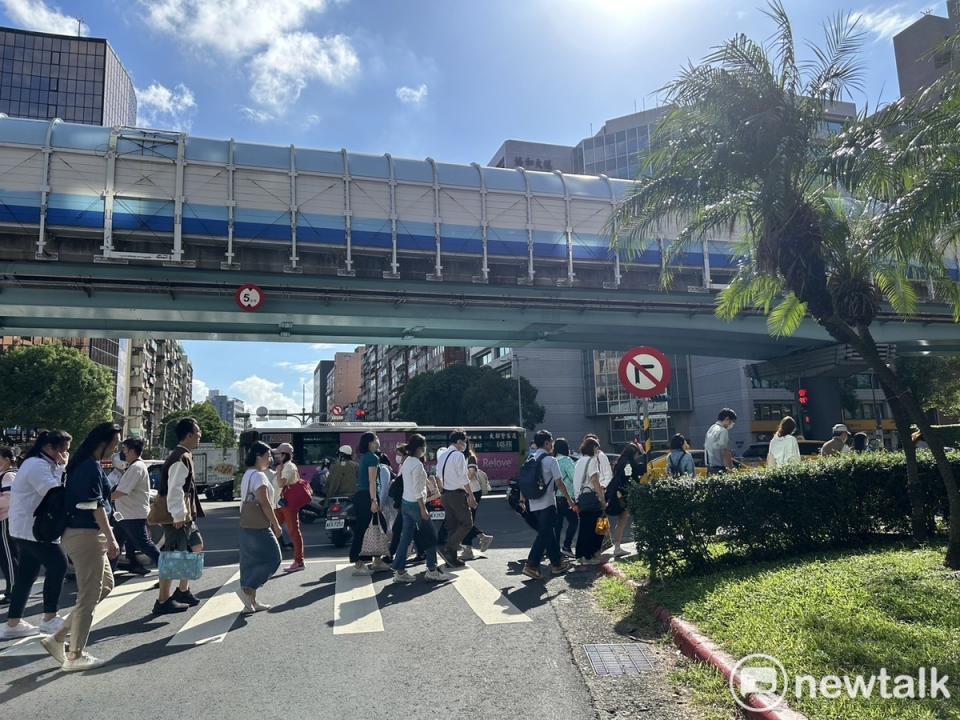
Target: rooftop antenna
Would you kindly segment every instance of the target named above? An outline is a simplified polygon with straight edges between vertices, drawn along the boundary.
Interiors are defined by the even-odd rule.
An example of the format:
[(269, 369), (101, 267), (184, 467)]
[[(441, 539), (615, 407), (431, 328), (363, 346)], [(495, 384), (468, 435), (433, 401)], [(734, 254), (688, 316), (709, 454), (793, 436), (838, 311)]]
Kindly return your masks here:
[(634, 102), (634, 113), (638, 112), (637, 111), (637, 101), (635, 97)]
[(593, 126), (591, 121), (590, 126), (590, 136), (593, 136)]
[(82, 28), (83, 20), (85, 20), (81, 17), (78, 17), (77, 20), (78, 27), (77, 30), (77, 35), (79, 38), (82, 34)]

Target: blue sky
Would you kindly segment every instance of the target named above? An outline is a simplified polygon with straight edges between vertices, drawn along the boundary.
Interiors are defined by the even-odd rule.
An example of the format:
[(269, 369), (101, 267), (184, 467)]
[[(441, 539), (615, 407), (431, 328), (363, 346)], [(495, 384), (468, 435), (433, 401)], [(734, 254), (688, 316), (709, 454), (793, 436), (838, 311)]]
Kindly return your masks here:
[[(487, 162), (503, 140), (510, 138), (574, 144), (608, 119), (658, 104), (656, 93), (689, 60), (697, 60), (714, 45), (740, 31), (762, 41), (772, 28), (755, 4), (725, 0), (447, 0), (270, 0), (0, 0), (0, 14), (8, 25), (55, 32), (75, 32), (79, 15), (85, 35), (108, 38), (133, 76), (138, 92), (141, 125), (184, 129), (201, 136), (379, 153), (456, 162)], [(189, 342), (199, 390), (214, 386), (255, 405), (298, 407), (306, 368), (346, 347), (250, 344), (225, 352), (221, 344)], [(832, 2), (825, 0), (784, 0), (798, 38), (820, 40), (823, 20), (841, 10), (856, 13), (867, 35), (863, 59), (867, 67), (863, 93), (853, 98), (860, 107), (894, 99), (898, 92), (891, 36), (929, 9), (945, 15), (944, 2)], [(241, 362), (223, 364), (223, 357), (243, 358)]]

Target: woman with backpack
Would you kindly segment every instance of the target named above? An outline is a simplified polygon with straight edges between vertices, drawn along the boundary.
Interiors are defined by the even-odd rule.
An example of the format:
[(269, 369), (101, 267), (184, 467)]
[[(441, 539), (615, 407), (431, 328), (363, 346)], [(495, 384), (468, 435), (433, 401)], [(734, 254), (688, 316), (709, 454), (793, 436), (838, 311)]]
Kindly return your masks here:
[[(64, 551), (71, 561), (76, 575), (77, 593), (75, 606), (69, 615), (70, 623), (51, 637), (45, 638), (44, 646), (59, 663), (64, 672), (84, 671), (104, 665), (104, 661), (85, 652), (96, 606), (113, 590), (114, 582), (111, 563), (120, 553), (109, 519), (112, 509), (110, 502), (111, 489), (102, 465), (103, 460), (111, 456), (119, 445), (121, 429), (118, 425), (108, 422), (93, 427), (66, 466), (66, 495), (67, 525), (61, 540)], [(70, 651), (66, 654), (64, 645), (68, 629), (70, 634)]]
[[(57, 633), (65, 624), (57, 614), (67, 563), (58, 539), (51, 542), (39, 542), (34, 535), (33, 530), (35, 512), (50, 490), (61, 487), (61, 481), (69, 456), (69, 450), (72, 437), (66, 432), (53, 430), (40, 432), (21, 465), (10, 491), (9, 531), (17, 548), (18, 570), (12, 589), (7, 622), (0, 634), (0, 640), (23, 638), (43, 633), (49, 635)], [(22, 616), (33, 585), (42, 567), (44, 571), (43, 600), (43, 614), (39, 628), (23, 620)]]
[(0, 598), (0, 604), (6, 604), (10, 603), (12, 588), (16, 574), (17, 563), (15, 546), (9, 532), (9, 518), (10, 496), (13, 482), (16, 476), (16, 466), (13, 451), (7, 447), (0, 447), (0, 567), (5, 577), (5, 592)]
[(607, 489), (608, 514), (617, 519), (616, 527), (613, 531), (614, 551), (614, 558), (629, 555), (621, 546), (625, 532), (630, 520), (630, 516), (627, 503), (630, 486), (635, 478), (639, 479), (643, 474), (644, 470), (643, 455), (639, 446), (631, 442), (625, 446), (613, 469), (613, 478)]
[(595, 438), (587, 436), (580, 447), (580, 456), (574, 468), (573, 493), (579, 511), (579, 530), (576, 543), (575, 557), (583, 564), (603, 564), (601, 553), (603, 536), (596, 533), (597, 522), (604, 514), (606, 504), (603, 488), (600, 481), (602, 472), (599, 457), (602, 453), (598, 442)]
[(670, 477), (681, 477), (686, 476), (695, 477), (695, 463), (693, 457), (685, 450), (687, 443), (685, 437), (681, 434), (675, 434), (670, 441), (670, 451), (667, 460), (668, 473)]

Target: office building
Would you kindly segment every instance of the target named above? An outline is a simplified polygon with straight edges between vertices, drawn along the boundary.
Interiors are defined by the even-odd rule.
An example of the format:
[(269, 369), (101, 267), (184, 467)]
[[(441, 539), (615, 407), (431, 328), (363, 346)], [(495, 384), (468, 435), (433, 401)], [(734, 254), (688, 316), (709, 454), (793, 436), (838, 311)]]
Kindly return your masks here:
[(908, 97), (934, 82), (948, 72), (960, 70), (960, 50), (942, 47), (947, 39), (960, 31), (960, 0), (948, 0), (947, 5), (947, 18), (926, 12), (921, 18), (893, 37), (893, 39), (900, 93), (902, 97)]
[(313, 392), (312, 411), (316, 421), (326, 420), (329, 409), (326, 404), (327, 394), (327, 378), (330, 372), (334, 367), (336, 361), (330, 360), (319, 361), (313, 373)]
[(234, 432), (238, 435), (245, 430), (246, 424), (246, 419), (238, 416), (245, 412), (244, 402), (235, 398), (231, 398), (214, 389), (209, 391), (206, 401), (213, 406), (220, 418), (233, 428)]
[(107, 126), (136, 124), (137, 104), (133, 82), (109, 43), (104, 39), (55, 35), (0, 27), (0, 111), (10, 116), (38, 119), (60, 118), (65, 121)]
[(361, 393), (362, 365), (364, 353), (364, 347), (357, 347), (353, 353), (340, 352), (336, 353), (333, 368), (328, 372), (326, 393), (327, 411), (336, 406), (344, 408), (356, 408)]
[(440, 371), (453, 365), (467, 363), (468, 350), (462, 347), (444, 346), (368, 346), (364, 354), (362, 374), (363, 378), (363, 389), (358, 406), (366, 411), (366, 420), (387, 421), (399, 419), (399, 405), (407, 384), (412, 378), (423, 373)]
[(517, 168), (521, 167), (525, 169), (550, 172), (555, 170), (567, 173), (578, 172), (578, 167), (575, 158), (575, 149), (571, 146), (514, 140), (507, 140), (500, 147), (488, 164), (492, 167), (507, 168)]

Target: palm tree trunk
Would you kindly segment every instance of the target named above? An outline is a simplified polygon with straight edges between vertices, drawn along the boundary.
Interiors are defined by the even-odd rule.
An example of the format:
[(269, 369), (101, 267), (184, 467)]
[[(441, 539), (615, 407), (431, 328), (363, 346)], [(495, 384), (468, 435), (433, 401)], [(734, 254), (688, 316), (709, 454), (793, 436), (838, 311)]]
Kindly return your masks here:
[(920, 481), (917, 461), (916, 448), (911, 440), (909, 415), (896, 395), (885, 383), (880, 383), (892, 412), (904, 452), (906, 464), (907, 478), (907, 488), (911, 506), (911, 534), (915, 541), (922, 542), (930, 538), (930, 529), (928, 521), (929, 511), (926, 500), (926, 494)]
[(910, 389), (904, 386), (896, 375), (882, 359), (868, 327), (864, 326), (856, 330), (837, 316), (817, 320), (836, 340), (853, 346), (877, 376), (881, 383), (889, 388), (891, 395), (899, 401), (922, 433), (933, 455), (947, 494), (949, 513), (949, 537), (945, 565), (951, 569), (960, 569), (960, 490), (940, 438), (934, 433), (926, 416)]

